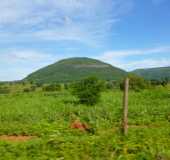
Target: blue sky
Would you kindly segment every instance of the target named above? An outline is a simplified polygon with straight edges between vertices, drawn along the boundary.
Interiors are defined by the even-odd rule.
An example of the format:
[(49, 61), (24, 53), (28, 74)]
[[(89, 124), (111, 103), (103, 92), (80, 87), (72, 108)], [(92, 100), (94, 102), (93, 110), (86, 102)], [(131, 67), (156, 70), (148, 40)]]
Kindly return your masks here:
[(89, 57), (98, 59), (109, 63), (113, 65), (129, 71), (138, 68), (146, 68), (153, 67), (170, 66), (170, 0), (83, 0), (1, 0), (0, 7), (1, 12), (0, 17), (0, 81), (11, 80), (18, 80), (23, 78), (30, 73), (42, 67), (55, 62), (61, 59), (71, 57)]

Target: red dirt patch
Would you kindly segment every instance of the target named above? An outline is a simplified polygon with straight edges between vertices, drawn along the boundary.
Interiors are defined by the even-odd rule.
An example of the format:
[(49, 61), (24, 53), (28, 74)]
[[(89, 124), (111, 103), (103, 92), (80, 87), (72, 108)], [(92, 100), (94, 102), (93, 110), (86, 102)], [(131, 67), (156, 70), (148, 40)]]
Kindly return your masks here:
[(17, 142), (24, 142), (32, 139), (36, 137), (30, 136), (14, 136), (2, 135), (4, 136), (0, 136), (0, 140), (6, 141)]
[(75, 129), (79, 129), (81, 131), (87, 131), (90, 127), (85, 123), (79, 122), (81, 121), (77, 120), (72, 123), (71, 124), (70, 128)]

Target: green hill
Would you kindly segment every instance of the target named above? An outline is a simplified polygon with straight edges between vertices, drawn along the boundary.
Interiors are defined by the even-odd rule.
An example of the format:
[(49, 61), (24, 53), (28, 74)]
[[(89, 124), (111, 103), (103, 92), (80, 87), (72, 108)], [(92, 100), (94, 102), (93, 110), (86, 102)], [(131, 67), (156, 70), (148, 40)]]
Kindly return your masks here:
[(63, 82), (69, 82), (82, 79), (83, 78), (90, 76), (95, 76), (103, 80), (119, 80), (123, 78), (126, 74), (126, 72), (118, 68), (114, 67), (109, 64), (102, 62), (98, 60), (87, 58), (68, 58), (70, 59), (65, 59), (57, 62), (53, 64), (43, 68), (31, 74), (27, 77), (23, 80), (25, 80), (42, 83), (46, 83)]
[(146, 79), (149, 80), (159, 80), (159, 81), (163, 80), (168, 79), (170, 80), (170, 67), (161, 67), (157, 68), (143, 69), (138, 69), (133, 71), (132, 73), (136, 74), (137, 75), (141, 76)]

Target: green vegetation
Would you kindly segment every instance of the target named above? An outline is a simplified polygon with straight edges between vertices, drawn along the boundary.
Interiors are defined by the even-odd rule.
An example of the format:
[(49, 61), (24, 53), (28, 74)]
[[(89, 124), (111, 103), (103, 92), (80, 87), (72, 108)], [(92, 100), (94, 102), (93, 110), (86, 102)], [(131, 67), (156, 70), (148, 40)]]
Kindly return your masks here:
[[(144, 80), (143, 78), (134, 74), (129, 74), (128, 76), (130, 81), (129, 84), (129, 89), (132, 90), (136, 91), (140, 91), (144, 89), (147, 89), (151, 87), (149, 81)], [(124, 90), (124, 82), (123, 80), (120, 84), (120, 89), (123, 90)]]
[(102, 80), (121, 80), (126, 74), (126, 72), (118, 68), (112, 66), (108, 64), (102, 62), (98, 60), (87, 58), (72, 58), (68, 59), (65, 59), (41, 69), (33, 73), (26, 78), (25, 81), (29, 81), (39, 83), (54, 83), (58, 82), (62, 83), (76, 81), (90, 76), (94, 76)]
[(1, 87), (0, 88), (0, 94), (8, 94), (10, 91), (8, 87), (3, 86)]
[[(87, 58), (68, 58), (70, 59), (65, 59), (43, 68), (31, 74), (23, 80), (23, 83), (28, 82), (36, 84), (40, 86), (43, 84), (47, 84), (64, 83), (64, 84), (72, 82), (82, 80), (80, 79), (86, 78), (90, 76), (94, 76), (102, 80), (106, 80), (110, 82), (119, 82), (127, 75), (127, 72), (118, 68), (112, 66), (112, 65), (102, 62), (98, 60)], [(132, 74), (142, 77), (146, 80), (152, 81), (151, 82), (151, 84), (155, 85), (166, 85), (170, 80), (170, 67), (159, 67), (161, 68), (140, 69), (135, 70), (129, 73)], [(108, 83), (107, 86), (109, 87), (113, 87), (112, 83)]]
[(170, 67), (161, 67), (159, 68), (142, 69), (138, 69), (132, 72), (133, 73), (137, 75), (141, 76), (147, 80), (152, 80), (163, 81), (168, 79), (170, 82)]
[[(23, 88), (31, 86), (32, 84), (6, 85), (11, 89), (10, 94), (4, 94), (0, 95), (0, 135), (26, 135), (33, 136), (36, 137), (28, 141), (14, 142), (10, 141), (0, 140), (0, 160), (15, 160), (13, 159), (23, 160), (99, 160), (170, 160), (170, 86), (163, 87), (163, 86), (152, 89), (142, 90), (139, 92), (130, 91), (129, 96), (129, 129), (128, 136), (124, 137), (121, 132), (122, 102), (122, 92), (119, 90), (109, 90), (102, 92), (100, 101), (95, 105), (90, 107), (86, 105), (74, 103), (77, 99), (67, 90), (62, 89), (61, 91), (44, 93), (41, 88), (36, 88), (36, 92), (23, 93)], [(93, 132), (80, 131), (77, 129), (73, 129), (69, 126), (76, 120), (79, 120), (88, 124), (93, 131)]]
[(79, 101), (81, 104), (92, 105), (96, 104), (99, 100), (100, 96), (100, 92), (102, 91), (104, 84), (95, 77), (90, 77), (85, 79), (84, 79), (79, 82), (76, 83), (72, 85), (72, 91), (73, 95), (77, 96), (79, 100)]
[(61, 89), (61, 85), (59, 84), (52, 84), (48, 85), (44, 85), (42, 89), (44, 91), (49, 92), (56, 91), (60, 91)]
[(23, 89), (23, 92), (34, 92), (36, 90), (36, 86), (34, 85), (32, 85), (28, 87)]

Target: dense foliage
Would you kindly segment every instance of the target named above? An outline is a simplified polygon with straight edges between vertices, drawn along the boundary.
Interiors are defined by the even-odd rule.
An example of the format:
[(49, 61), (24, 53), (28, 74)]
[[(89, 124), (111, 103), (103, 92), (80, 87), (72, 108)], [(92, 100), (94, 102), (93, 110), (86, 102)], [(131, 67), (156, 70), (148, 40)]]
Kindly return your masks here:
[(6, 94), (10, 93), (10, 89), (9, 88), (4, 86), (0, 86), (0, 94)]
[[(122, 111), (122, 93), (118, 90), (102, 92), (101, 99), (99, 103), (93, 107), (74, 103), (75, 97), (71, 95), (68, 91), (54, 92), (49, 92), (47, 95), (40, 91), (32, 92), (28, 94), (24, 93), (14, 93), (7, 95), (0, 95), (0, 135), (23, 135), (34, 136), (34, 138), (28, 141), (15, 142), (11, 141), (4, 141), (0, 140), (0, 159), (3, 160), (59, 160), (138, 160), (170, 160), (170, 121), (169, 117), (170, 109), (170, 102), (169, 86), (147, 90), (143, 90), (140, 92), (129, 91), (129, 129), (128, 136), (124, 137), (120, 131)], [(71, 123), (78, 119), (88, 124), (95, 132), (84, 132), (70, 128)], [(21, 86), (17, 85), (11, 85), (11, 91), (19, 89), (26, 86)]]
[(59, 84), (51, 84), (47, 85), (44, 85), (42, 88), (42, 90), (47, 92), (54, 91), (60, 91), (61, 89), (61, 85)]
[(36, 85), (32, 85), (23, 89), (23, 92), (34, 92), (36, 89)]
[[(144, 80), (142, 77), (134, 75), (135, 74), (130, 74), (128, 75), (129, 79), (129, 89), (132, 90), (137, 91), (141, 91), (143, 89), (149, 88), (150, 86), (150, 85), (149, 81)], [(125, 89), (124, 88), (124, 81), (122, 81), (122, 83), (120, 85), (121, 90)]]
[(114, 89), (118, 89), (120, 84), (119, 82), (115, 81), (105, 81), (104, 86), (105, 84), (104, 88), (105, 86), (105, 89), (109, 89), (113, 90)]
[(102, 81), (99, 80), (95, 77), (89, 77), (85, 79), (84, 79), (79, 82), (73, 84), (72, 87), (72, 92), (74, 96), (75, 94), (78, 98), (80, 103), (90, 105), (92, 105), (96, 104), (99, 100), (101, 91), (102, 91), (103, 85)]
[(132, 72), (133, 73), (139, 76), (142, 76), (144, 79), (149, 80), (155, 80), (160, 82), (169, 80), (170, 82), (170, 67), (161, 67), (157, 68), (143, 69), (138, 69)]
[(126, 74), (126, 72), (118, 68), (112, 66), (108, 64), (102, 62), (98, 60), (87, 58), (71, 58), (69, 59), (65, 59), (41, 69), (33, 73), (26, 78), (25, 81), (32, 81), (38, 83), (62, 83), (71, 82), (75, 81), (80, 80), (89, 76), (95, 76), (103, 80), (119, 80), (123, 78)]

